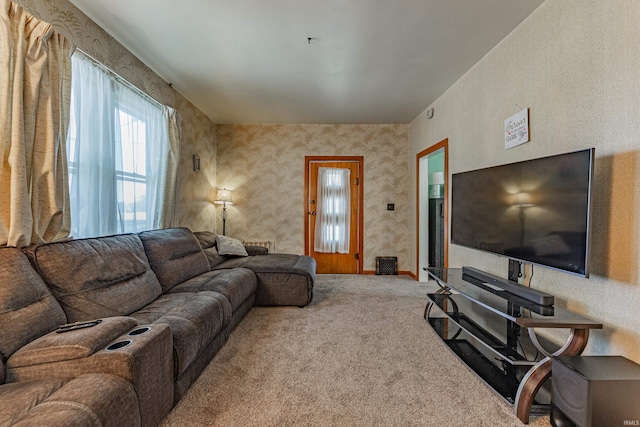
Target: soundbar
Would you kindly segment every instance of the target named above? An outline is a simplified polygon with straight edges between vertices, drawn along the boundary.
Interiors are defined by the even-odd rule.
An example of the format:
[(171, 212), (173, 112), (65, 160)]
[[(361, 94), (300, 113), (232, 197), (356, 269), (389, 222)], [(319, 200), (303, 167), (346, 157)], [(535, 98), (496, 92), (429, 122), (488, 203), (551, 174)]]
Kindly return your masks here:
[(520, 297), (540, 305), (549, 306), (554, 305), (554, 296), (550, 294), (524, 286), (518, 283), (468, 266), (463, 266), (462, 271), (463, 275), (467, 275), (479, 280), (490, 285), (493, 288), (497, 287), (509, 293)]

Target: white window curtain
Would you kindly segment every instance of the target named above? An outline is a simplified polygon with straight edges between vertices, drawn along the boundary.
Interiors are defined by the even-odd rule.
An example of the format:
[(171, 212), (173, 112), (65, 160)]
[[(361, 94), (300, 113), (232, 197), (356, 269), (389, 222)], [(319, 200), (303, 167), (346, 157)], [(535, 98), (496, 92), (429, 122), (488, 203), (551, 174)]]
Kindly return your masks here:
[(0, 244), (21, 247), (67, 238), (69, 231), (69, 201), (67, 177), (67, 162), (65, 148), (68, 121), (71, 65), (70, 55), (73, 47), (67, 39), (53, 30), (50, 24), (35, 18), (18, 5), (7, 0), (0, 0), (0, 136)]
[(68, 136), (68, 150), (71, 203), (71, 233), (73, 237), (90, 237), (155, 229), (170, 225), (174, 200), (177, 154), (176, 125), (167, 119), (175, 120), (175, 114), (114, 77), (110, 72), (77, 50), (72, 59), (72, 87), (70, 128)]
[(349, 253), (350, 245), (350, 169), (320, 167), (318, 171), (318, 187), (315, 236), (314, 251), (324, 253)]

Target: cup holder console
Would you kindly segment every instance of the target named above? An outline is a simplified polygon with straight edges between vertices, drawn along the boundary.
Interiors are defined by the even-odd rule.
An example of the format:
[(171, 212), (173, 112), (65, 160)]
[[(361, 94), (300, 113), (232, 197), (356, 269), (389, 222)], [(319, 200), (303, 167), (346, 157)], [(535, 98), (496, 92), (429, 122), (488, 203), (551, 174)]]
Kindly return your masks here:
[(135, 337), (146, 333), (150, 331), (152, 327), (146, 326), (141, 326), (134, 329), (127, 333), (127, 337), (131, 337), (132, 339), (122, 339), (107, 346), (105, 350), (108, 351), (112, 351), (116, 350), (121, 349), (128, 346), (133, 343), (133, 339)]
[(111, 344), (105, 348), (108, 351), (112, 351), (120, 349), (125, 347), (131, 344), (133, 340), (123, 340)]
[(135, 336), (143, 334), (149, 331), (151, 328), (147, 326), (143, 327), (137, 328), (126, 334), (129, 336)]

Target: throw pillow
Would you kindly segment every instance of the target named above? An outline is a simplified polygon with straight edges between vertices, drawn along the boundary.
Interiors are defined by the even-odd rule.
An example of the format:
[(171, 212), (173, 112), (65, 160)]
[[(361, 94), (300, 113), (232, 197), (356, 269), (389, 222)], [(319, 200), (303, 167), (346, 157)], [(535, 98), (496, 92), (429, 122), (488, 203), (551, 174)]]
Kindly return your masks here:
[(221, 235), (216, 235), (216, 244), (218, 249), (218, 253), (221, 255), (249, 256), (243, 244), (240, 240), (228, 237)]

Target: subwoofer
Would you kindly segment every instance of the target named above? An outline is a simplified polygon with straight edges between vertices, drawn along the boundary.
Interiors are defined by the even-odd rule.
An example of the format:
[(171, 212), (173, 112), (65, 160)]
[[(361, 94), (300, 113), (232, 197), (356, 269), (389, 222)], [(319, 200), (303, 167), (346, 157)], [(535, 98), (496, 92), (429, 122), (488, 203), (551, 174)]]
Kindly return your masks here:
[(560, 356), (554, 358), (552, 364), (552, 398), (550, 420), (554, 427), (589, 427), (640, 426), (640, 365), (620, 356)]

